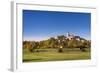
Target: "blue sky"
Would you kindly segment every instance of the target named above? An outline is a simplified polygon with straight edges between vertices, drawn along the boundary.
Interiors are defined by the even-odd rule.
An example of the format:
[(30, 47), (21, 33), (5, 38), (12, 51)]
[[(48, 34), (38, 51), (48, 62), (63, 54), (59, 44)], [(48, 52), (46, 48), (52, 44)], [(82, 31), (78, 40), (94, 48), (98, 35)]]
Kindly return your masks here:
[(56, 37), (58, 35), (67, 35), (67, 32), (74, 33), (72, 34), (77, 35), (86, 39), (89, 39), (90, 41), (91, 33), (90, 35), (91, 31), (90, 32), (91, 28), (91, 15), (90, 13), (86, 13), (70, 12), (64, 12), (48, 11), (44, 11), (28, 10), (23, 10), (23, 36), (24, 40), (33, 40), (38, 41), (46, 39), (50, 37)]

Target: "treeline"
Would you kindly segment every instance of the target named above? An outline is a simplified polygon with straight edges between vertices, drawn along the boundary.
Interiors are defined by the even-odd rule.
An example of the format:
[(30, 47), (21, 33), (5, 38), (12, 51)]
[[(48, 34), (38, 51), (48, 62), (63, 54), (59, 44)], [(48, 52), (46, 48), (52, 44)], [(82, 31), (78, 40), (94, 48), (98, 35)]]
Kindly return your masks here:
[(44, 48), (42, 49), (52, 48), (56, 48), (60, 50), (63, 48), (80, 48), (80, 50), (84, 51), (84, 48), (90, 48), (91, 44), (91, 42), (87, 40), (83, 39), (85, 40), (77, 40), (76, 38), (70, 39), (72, 40), (67, 39), (67, 37), (63, 35), (59, 36), (57, 36), (57, 38), (52, 37), (46, 40), (40, 41), (39, 42), (35, 41), (23, 41), (23, 49), (28, 49), (29, 51), (33, 51), (35, 49), (40, 49)]

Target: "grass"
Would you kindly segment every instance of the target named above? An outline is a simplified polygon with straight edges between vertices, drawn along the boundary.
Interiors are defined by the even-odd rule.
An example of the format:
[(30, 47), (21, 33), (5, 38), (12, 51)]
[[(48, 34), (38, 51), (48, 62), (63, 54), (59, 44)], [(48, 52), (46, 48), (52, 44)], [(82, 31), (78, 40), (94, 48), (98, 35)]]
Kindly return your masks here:
[(84, 60), (92, 58), (91, 57), (90, 51), (87, 50), (86, 52), (83, 52), (78, 49), (74, 49), (76, 48), (72, 49), (66, 49), (62, 50), (65, 52), (60, 53), (59, 54), (58, 49), (38, 49), (41, 50), (46, 50), (46, 52), (35, 52), (31, 53), (24, 50), (23, 51), (23, 62), (37, 62), (50, 61), (55, 61), (68, 60)]

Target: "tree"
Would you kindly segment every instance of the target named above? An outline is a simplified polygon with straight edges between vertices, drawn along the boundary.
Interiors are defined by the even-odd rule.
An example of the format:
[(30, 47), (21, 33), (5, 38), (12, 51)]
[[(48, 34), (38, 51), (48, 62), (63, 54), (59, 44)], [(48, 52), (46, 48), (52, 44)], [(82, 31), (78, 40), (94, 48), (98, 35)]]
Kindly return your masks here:
[(57, 38), (52, 37), (46, 40), (40, 41), (39, 42), (33, 41), (23, 41), (23, 49), (26, 49), (30, 51), (31, 52), (32, 52), (36, 49), (39, 48), (37, 49), (41, 48), (45, 48), (43, 49), (48, 48), (58, 48), (58, 52), (63, 52), (63, 49), (61, 48), (80, 48), (81, 51), (85, 51), (85, 48), (90, 48), (91, 46), (91, 42), (84, 39), (85, 38), (80, 38), (80, 40), (77, 40), (77, 38), (73, 38), (70, 40), (67, 39), (66, 36), (62, 35), (58, 36), (57, 37)]
[(62, 35), (61, 36), (57, 36), (58, 41), (59, 45), (59, 48), (65, 48), (65, 45), (68, 45), (66, 44), (67, 40), (66, 42), (66, 36)]
[(57, 39), (56, 39), (52, 37), (48, 40), (49, 44), (48, 42), (50, 48), (57, 48), (58, 44), (58, 43)]
[(68, 47), (71, 48), (80, 48), (81, 51), (87, 51), (85, 49), (86, 45), (84, 45), (84, 43), (82, 41), (74, 39), (70, 40), (68, 43)]
[(68, 47), (70, 48), (74, 48), (78, 47), (79, 43), (78, 40), (74, 39), (70, 40), (68, 42)]

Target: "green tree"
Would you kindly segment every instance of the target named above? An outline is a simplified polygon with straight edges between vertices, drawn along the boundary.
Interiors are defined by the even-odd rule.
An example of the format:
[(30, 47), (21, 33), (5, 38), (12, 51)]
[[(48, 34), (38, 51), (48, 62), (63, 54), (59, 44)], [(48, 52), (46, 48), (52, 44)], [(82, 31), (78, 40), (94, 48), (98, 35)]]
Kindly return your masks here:
[(57, 36), (58, 42), (59, 44), (59, 48), (65, 48), (66, 44), (67, 45), (66, 41), (67, 43), (66, 36), (62, 35), (61, 36)]
[(48, 41), (49, 47), (52, 48), (57, 48), (58, 44), (57, 38), (56, 40), (55, 38), (51, 37)]

